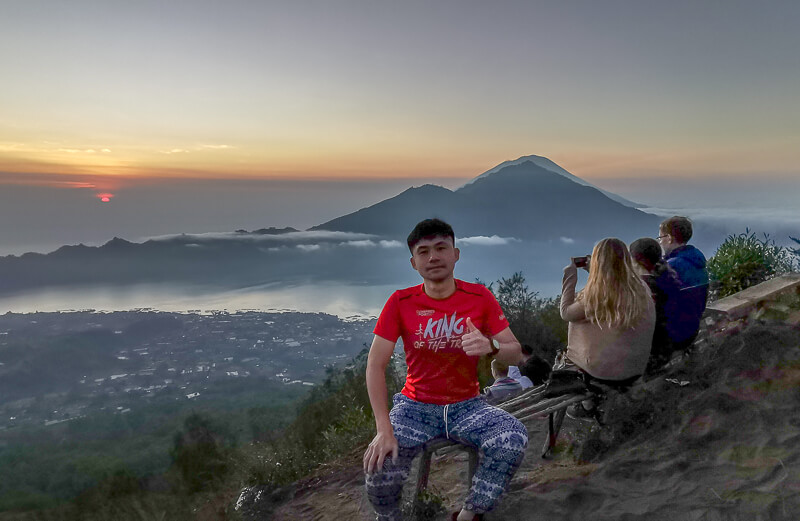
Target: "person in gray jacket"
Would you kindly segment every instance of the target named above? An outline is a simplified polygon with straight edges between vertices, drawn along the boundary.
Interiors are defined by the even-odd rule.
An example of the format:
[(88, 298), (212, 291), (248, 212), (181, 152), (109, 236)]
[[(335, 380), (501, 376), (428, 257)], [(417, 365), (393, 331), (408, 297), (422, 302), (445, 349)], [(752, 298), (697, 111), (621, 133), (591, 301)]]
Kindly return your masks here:
[(491, 363), (491, 370), (494, 380), (492, 385), (484, 389), (484, 393), (487, 403), (494, 405), (500, 403), (509, 398), (518, 394), (523, 390), (523, 386), (516, 380), (509, 376), (509, 365), (497, 359), (493, 359)]

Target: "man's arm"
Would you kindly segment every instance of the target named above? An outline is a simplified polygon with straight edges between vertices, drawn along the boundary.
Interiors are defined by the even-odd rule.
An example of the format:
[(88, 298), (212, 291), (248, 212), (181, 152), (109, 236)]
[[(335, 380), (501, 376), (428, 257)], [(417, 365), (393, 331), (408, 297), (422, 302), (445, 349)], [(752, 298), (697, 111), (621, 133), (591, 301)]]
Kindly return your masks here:
[(366, 450), (363, 461), (365, 472), (369, 473), (382, 468), (385, 458), (388, 453), (392, 454), (393, 461), (396, 461), (398, 454), (398, 443), (393, 433), (393, 429), (390, 421), (385, 373), (396, 344), (375, 334), (369, 353), (366, 371), (366, 382), (371, 405), (376, 423), (376, 435)]
[(496, 345), (499, 350), (495, 358), (509, 365), (519, 365), (521, 358), (521, 345), (509, 327), (508, 327), (491, 337), (491, 341), (495, 341)]

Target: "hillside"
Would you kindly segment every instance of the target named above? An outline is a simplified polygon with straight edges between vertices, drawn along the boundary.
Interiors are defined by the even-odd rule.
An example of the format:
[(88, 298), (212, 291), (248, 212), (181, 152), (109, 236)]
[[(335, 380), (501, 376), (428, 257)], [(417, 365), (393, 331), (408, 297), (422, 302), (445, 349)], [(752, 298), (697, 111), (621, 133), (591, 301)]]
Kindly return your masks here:
[[(800, 421), (797, 414), (800, 398), (800, 327), (781, 324), (756, 324), (741, 332), (710, 337), (692, 354), (664, 373), (607, 405), (608, 429), (590, 431), (586, 424), (567, 419), (562, 436), (562, 450), (552, 461), (542, 461), (538, 455), (546, 430), (545, 421), (529, 425), (532, 440), (521, 468), (499, 508), (485, 519), (531, 521), (543, 519), (580, 520), (661, 520), (796, 519), (800, 513)], [(272, 520), (313, 519), (319, 521), (372, 519), (369, 504), (363, 494), (359, 452), (342, 461), (324, 467), (315, 475), (275, 494), (271, 500)], [(435, 461), (430, 480), (432, 489), (452, 511), (464, 495), (465, 456), (456, 454)]]
[(215, 313), (211, 315), (134, 311), (111, 313), (73, 313), (0, 314), (0, 519), (8, 519), (12, 510), (40, 509), (72, 500), (116, 472), (126, 472), (143, 483), (163, 473), (172, 465), (174, 437), (193, 413), (200, 413), (222, 426), (217, 433), (228, 441), (244, 444), (267, 437), (293, 420), (298, 402), (327, 377), (327, 368), (361, 351), (363, 342), (370, 340), (373, 321), (345, 320), (320, 313)]

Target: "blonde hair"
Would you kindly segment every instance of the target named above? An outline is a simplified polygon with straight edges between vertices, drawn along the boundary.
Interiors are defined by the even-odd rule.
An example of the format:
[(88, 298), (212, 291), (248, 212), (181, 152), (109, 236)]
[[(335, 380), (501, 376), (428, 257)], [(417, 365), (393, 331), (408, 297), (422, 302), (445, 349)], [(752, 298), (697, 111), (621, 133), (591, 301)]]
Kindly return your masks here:
[(645, 314), (652, 298), (649, 288), (634, 270), (629, 251), (624, 242), (616, 238), (606, 238), (596, 244), (591, 257), (588, 281), (583, 290), (578, 294), (577, 299), (584, 300), (587, 319), (601, 327), (618, 328), (630, 328), (636, 325), (641, 316)]

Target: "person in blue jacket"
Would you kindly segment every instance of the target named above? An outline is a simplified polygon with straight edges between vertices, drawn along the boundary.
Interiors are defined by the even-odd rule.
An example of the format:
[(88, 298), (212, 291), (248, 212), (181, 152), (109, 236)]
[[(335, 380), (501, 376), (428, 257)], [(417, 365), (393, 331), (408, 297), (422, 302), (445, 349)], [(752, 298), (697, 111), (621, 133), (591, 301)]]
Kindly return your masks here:
[(700, 250), (691, 245), (687, 244), (693, 233), (692, 223), (687, 217), (673, 216), (660, 223), (658, 241), (664, 253), (664, 259), (676, 272), (681, 284), (681, 289), (678, 299), (678, 320), (672, 321), (669, 333), (675, 349), (685, 350), (692, 345), (698, 333), (702, 315), (705, 310), (708, 293), (709, 276), (706, 267), (706, 259)]

